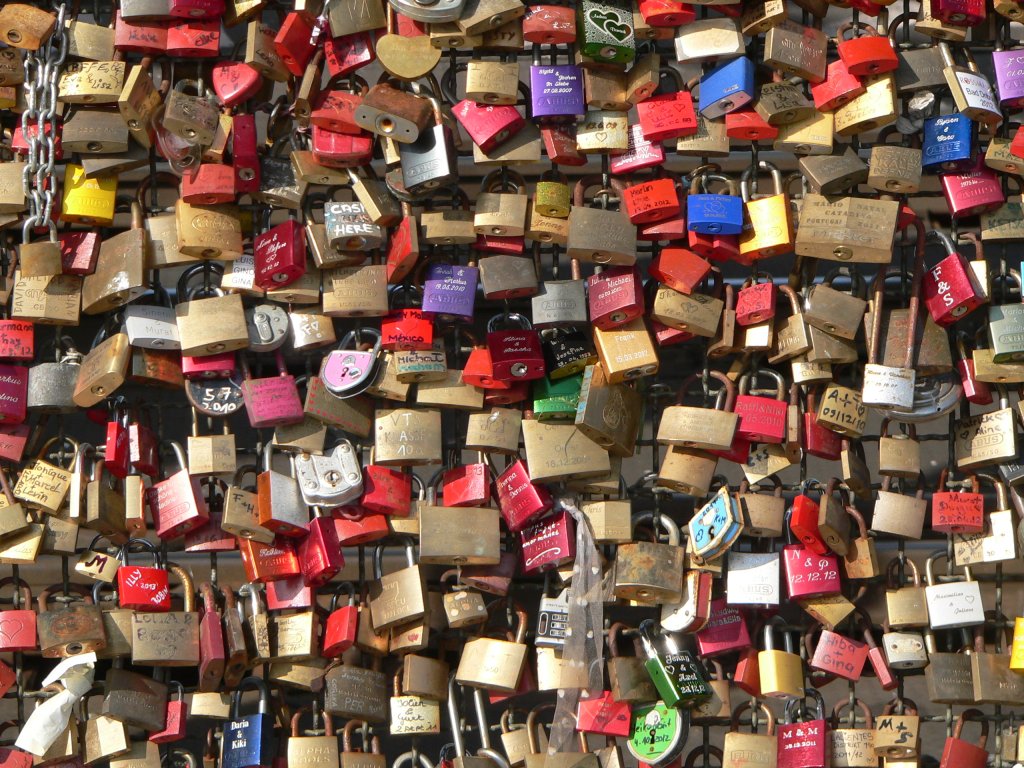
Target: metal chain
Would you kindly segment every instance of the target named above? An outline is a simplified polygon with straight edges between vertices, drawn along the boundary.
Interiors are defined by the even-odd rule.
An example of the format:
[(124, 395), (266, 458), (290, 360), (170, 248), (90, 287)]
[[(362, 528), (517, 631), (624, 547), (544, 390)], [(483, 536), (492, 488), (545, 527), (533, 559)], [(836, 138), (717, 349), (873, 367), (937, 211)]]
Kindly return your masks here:
[(26, 107), (21, 116), (21, 127), (28, 149), (23, 177), (23, 188), (30, 207), (25, 223), (26, 234), (31, 227), (40, 226), (51, 220), (55, 188), (55, 136), (60, 135), (57, 123), (57, 77), (67, 57), (68, 39), (65, 31), (66, 3), (56, 4), (57, 19), (53, 34), (46, 43), (36, 50), (26, 51), (24, 62)]

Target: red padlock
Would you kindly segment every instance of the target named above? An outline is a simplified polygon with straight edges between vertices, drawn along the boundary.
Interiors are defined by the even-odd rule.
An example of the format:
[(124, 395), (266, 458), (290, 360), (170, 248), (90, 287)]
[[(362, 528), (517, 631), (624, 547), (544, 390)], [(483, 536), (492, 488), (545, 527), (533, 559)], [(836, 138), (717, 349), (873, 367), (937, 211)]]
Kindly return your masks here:
[(381, 322), (381, 345), (383, 349), (391, 351), (398, 350), (419, 350), (426, 351), (432, 349), (434, 337), (433, 317), (416, 308), (391, 309)]
[(0, 651), (13, 652), (34, 651), (38, 649), (38, 643), (35, 611), (33, 607), (32, 596), (28, 583), (20, 579), (16, 581), (13, 577), (0, 578), (0, 590), (10, 584), (14, 587), (14, 609), (0, 611)]
[(385, 515), (371, 512), (364, 510), (356, 505), (347, 505), (332, 510), (337, 535), (340, 546), (357, 546), (376, 541), (390, 535), (391, 531)]
[[(168, 612), (171, 607), (168, 572), (162, 565), (158, 550), (153, 544), (143, 539), (129, 539), (122, 549), (120, 555), (123, 564), (117, 569), (118, 601), (119, 607), (138, 611), (155, 612)], [(154, 566), (143, 566), (131, 565), (128, 561), (129, 553), (142, 551), (153, 555)]]
[(705, 625), (696, 635), (698, 654), (702, 657), (709, 658), (750, 648), (752, 644), (750, 635), (743, 612), (739, 607), (728, 604), (725, 597), (711, 600), (710, 615)]
[(223, 379), (232, 377), (237, 369), (235, 351), (205, 356), (196, 356), (182, 355), (181, 360), (182, 375), (187, 379)]
[(169, 0), (168, 15), (174, 17), (196, 19), (219, 19), (225, 12), (224, 0)]
[[(341, 655), (353, 645), (357, 634), (359, 614), (354, 587), (351, 582), (341, 582), (335, 589), (330, 605), (330, 611), (325, 625), (322, 654), (326, 658), (335, 658)], [(337, 605), (341, 593), (348, 593), (348, 604), (341, 606)]]
[(681, 293), (690, 294), (711, 273), (711, 265), (703, 258), (693, 251), (679, 247), (667, 247), (660, 250), (651, 262), (649, 269), (650, 275), (663, 284)]
[(748, 265), (753, 264), (753, 260), (742, 257), (739, 252), (739, 235), (719, 235), (697, 232), (693, 230), (688, 230), (687, 235), (689, 249), (703, 258), (721, 262), (732, 261)]
[(659, 178), (626, 187), (622, 195), (622, 201), (629, 219), (633, 223), (639, 225), (670, 218), (679, 214), (681, 206), (675, 180), (668, 178)]
[(58, 238), (61, 249), (62, 273), (84, 276), (93, 274), (98, 256), (101, 239), (98, 232), (91, 230), (76, 230), (59, 233)]
[(879, 685), (884, 690), (893, 690), (898, 687), (900, 681), (893, 673), (888, 664), (883, 649), (878, 647), (873, 637), (870, 619), (859, 607), (857, 610), (860, 617), (860, 625), (863, 631), (863, 637), (868, 649), (867, 659), (871, 665)]
[[(930, 0), (930, 11), (933, 18), (955, 25), (965, 27), (972, 27), (982, 23), (986, 17), (986, 5), (985, 0)], [(967, 768), (965, 765), (958, 768)]]
[(830, 763), (824, 700), (816, 689), (807, 689), (806, 693), (814, 699), (816, 704), (815, 716), (802, 719), (800, 713), (803, 709), (803, 699), (792, 699), (786, 702), (784, 722), (776, 726), (777, 747), (777, 768), (828, 768)]
[[(952, 737), (946, 737), (941, 758), (939, 764), (939, 768), (985, 768), (988, 760), (988, 754), (985, 748), (989, 731), (989, 726), (984, 714), (981, 710), (972, 708), (959, 713)], [(961, 738), (964, 723), (969, 720), (975, 720), (980, 721), (982, 730), (980, 739), (973, 743)]]
[(454, 467), (445, 471), (442, 476), (442, 502), (444, 506), (457, 507), (463, 506), (467, 507), (484, 506), (491, 498), (491, 472), (481, 453), (478, 462)]
[(267, 290), (284, 287), (293, 283), (306, 273), (306, 238), (304, 226), (295, 219), (290, 219), (255, 237), (253, 247), (255, 270), (255, 283), (257, 287)]
[(127, 476), (131, 467), (131, 442), (129, 418), (129, 413), (123, 402), (112, 406), (111, 417), (106, 424), (105, 457), (105, 468), (112, 476), (122, 479)]
[(239, 538), (239, 548), (243, 567), (249, 582), (267, 582), (301, 574), (297, 556), (291, 542), (281, 537), (276, 537), (273, 544), (266, 544), (253, 539)]
[(124, 20), (121, 16), (121, 12), (115, 10), (114, 43), (115, 50), (130, 53), (154, 56), (162, 55), (167, 49), (168, 22), (159, 20), (139, 19)]
[(372, 135), (365, 131), (357, 135), (344, 134), (330, 131), (320, 126), (313, 125), (312, 130), (312, 136), (311, 147), (316, 161), (322, 165), (337, 168), (355, 167), (369, 162), (372, 154), (374, 139)]
[[(927, 236), (929, 241), (937, 241), (945, 248), (947, 255), (934, 267), (926, 270), (922, 278), (922, 290), (925, 304), (933, 320), (940, 326), (947, 327), (986, 302), (987, 298), (976, 284), (976, 279), (964, 256), (958, 252), (954, 243), (946, 234), (936, 230), (929, 230)], [(975, 246), (980, 251), (980, 241), (975, 240)]]
[(810, 386), (807, 391), (806, 409), (803, 414), (803, 448), (809, 455), (828, 460), (835, 461), (841, 459), (842, 445), (842, 439), (838, 434), (817, 423), (817, 390)]
[(484, 153), (488, 153), (508, 140), (524, 127), (525, 119), (513, 105), (484, 105), (465, 99), (454, 106), (452, 111), (453, 115), (472, 140)]
[(959, 332), (956, 336), (956, 344), (957, 354), (955, 362), (956, 369), (959, 374), (965, 399), (974, 404), (987, 405), (993, 402), (991, 391), (987, 383), (978, 380), (975, 373), (974, 361), (971, 356), (967, 354), (963, 334)]
[(575, 524), (573, 519), (566, 510), (562, 510), (530, 524), (519, 532), (522, 550), (523, 573), (529, 575), (557, 568), (573, 560), (576, 552)]
[(367, 89), (365, 87), (359, 92), (336, 89), (330, 89), (322, 91), (310, 116), (310, 123), (324, 128), (331, 131), (359, 136), (363, 129), (354, 121), (354, 113)]
[(311, 13), (304, 11), (289, 11), (274, 39), (275, 50), (287, 69), (297, 78), (301, 78), (316, 49), (314, 30), (318, 24)]
[(525, 248), (525, 236), (501, 236), (482, 233), (477, 233), (473, 248), (479, 252), (483, 253), (517, 255), (523, 255)]
[(576, 28), (575, 13), (571, 7), (545, 4), (527, 6), (526, 14), (522, 17), (522, 32), (524, 40), (533, 43), (554, 45), (575, 43), (576, 37)]
[(262, 75), (258, 70), (245, 62), (229, 61), (221, 61), (213, 66), (211, 72), (211, 83), (215, 93), (225, 107), (234, 107), (252, 97), (260, 88), (262, 84)]
[(291, 609), (302, 609), (311, 607), (313, 600), (313, 589), (305, 583), (303, 576), (298, 575), (272, 581), (266, 583), (266, 599), (268, 611)]
[(368, 464), (363, 469), (363, 494), (360, 500), (360, 506), (372, 513), (377, 513), (397, 517), (406, 517), (410, 514), (412, 483), (412, 476), (400, 469), (380, 465)]
[(499, 389), (507, 389), (511, 386), (511, 382), (495, 379), (491, 353), (488, 347), (474, 345), (467, 357), (463, 370), (463, 383), (489, 390)]
[[(950, 481), (948, 470), (945, 466), (941, 471), (936, 488), (931, 500), (931, 515), (930, 524), (932, 529), (949, 534), (977, 533), (984, 530), (984, 495), (979, 492), (979, 478), (973, 474), (961, 481)], [(997, 509), (1008, 509), (1005, 486), (997, 482)], [(965, 490), (949, 490), (958, 486)]]
[[(880, 36), (876, 28), (866, 23), (843, 22), (837, 30), (836, 34), (839, 57), (850, 74), (859, 77), (874, 76), (896, 70), (899, 65), (899, 60), (891, 42), (888, 37)], [(844, 39), (845, 34), (852, 31), (853, 35), (851, 39)]]
[(418, 224), (415, 218), (404, 214), (401, 220), (392, 232), (385, 259), (388, 285), (394, 285), (401, 282), (411, 273), (419, 258)]
[(516, 459), (496, 480), (496, 488), (501, 516), (510, 531), (517, 533), (541, 515), (550, 510), (553, 503), (550, 493), (544, 485), (534, 485), (530, 477), (525, 463), (520, 459)]
[(217, 691), (221, 686), (226, 663), (226, 649), (222, 619), (218, 610), (214, 588), (210, 582), (205, 582), (199, 585), (199, 592), (203, 602), (203, 614), (199, 624), (200, 653), (198, 690), (206, 692)]
[(691, 23), (696, 19), (696, 10), (692, 5), (684, 4), (678, 0), (639, 0), (639, 10), (645, 22), (652, 27), (676, 27)]
[[(587, 164), (587, 156), (579, 152), (576, 143), (576, 124), (559, 124), (557, 125), (545, 125), (540, 128), (541, 135), (544, 145), (544, 150), (549, 160), (557, 165), (580, 166)], [(1024, 149), (1020, 155), (1024, 158)]]
[(26, 420), (27, 408), (28, 368), (18, 365), (0, 364), (0, 422), (10, 425), (21, 424)]
[(867, 658), (868, 648), (866, 644), (852, 639), (823, 627), (809, 664), (811, 668), (852, 681), (859, 680)]
[(187, 704), (183, 685), (176, 681), (168, 681), (167, 685), (174, 688), (173, 698), (169, 699), (166, 706), (165, 726), (162, 730), (150, 732), (148, 740), (157, 744), (178, 742), (185, 738), (187, 729)]
[(374, 41), (376, 35), (372, 32), (360, 32), (354, 34), (326, 39), (324, 43), (324, 61), (331, 79), (343, 77), (373, 62), (376, 58)]
[[(739, 416), (736, 435), (753, 442), (781, 444), (785, 439), (788, 404), (786, 400), (786, 387), (781, 375), (771, 369), (758, 369), (740, 378), (739, 391), (733, 411)], [(776, 381), (775, 398), (748, 394), (759, 375), (766, 375)]]
[(757, 698), (761, 697), (759, 666), (758, 659), (759, 652), (757, 648), (753, 647), (740, 652), (733, 674), (733, 683), (750, 696)]
[(185, 22), (173, 23), (168, 27), (167, 32), (165, 54), (171, 57), (194, 58), (206, 58), (219, 56), (221, 23), (219, 19), (209, 19)]
[(610, 172), (615, 175), (632, 173), (647, 168), (661, 166), (665, 160), (664, 150), (660, 143), (648, 140), (643, 134), (643, 126), (636, 122), (629, 126), (627, 137), (628, 141), (626, 151), (610, 158)]
[(342, 570), (345, 563), (333, 518), (323, 516), (323, 510), (319, 507), (313, 507), (313, 516), (309, 524), (309, 533), (298, 545), (297, 550), (300, 566), (306, 585), (316, 587), (326, 583)]
[(770, 275), (767, 282), (756, 282), (762, 273), (758, 273), (744, 282), (736, 300), (736, 324), (746, 326), (763, 322), (774, 317), (776, 309), (778, 291)]
[(822, 112), (831, 111), (861, 95), (866, 91), (866, 87), (857, 76), (850, 73), (845, 63), (841, 60), (837, 60), (828, 65), (826, 72), (826, 79), (819, 83), (813, 83), (810, 87), (811, 95), (816, 108)]
[(147, 490), (147, 497), (157, 534), (162, 539), (174, 539), (208, 523), (209, 519), (209, 512), (197, 478), (192, 478), (188, 472), (188, 466), (184, 451), (177, 442), (170, 443), (179, 467), (178, 471), (157, 482)]
[(829, 553), (829, 548), (825, 542), (818, 526), (819, 502), (802, 493), (794, 497), (791, 508), (789, 525), (791, 531), (807, 549), (817, 555), (825, 555)]
[(658, 94), (636, 104), (637, 113), (644, 137), (650, 141), (658, 142), (696, 134), (698, 130), (698, 123), (691, 94), (686, 88), (681, 74), (674, 67), (662, 67), (659, 71), (662, 76), (667, 75), (676, 82), (676, 92)]
[(790, 598), (797, 599), (840, 594), (841, 584), (837, 557), (831, 553), (819, 554), (799, 544), (785, 546), (782, 551), (784, 572)]
[(216, 163), (201, 163), (194, 176), (186, 174), (181, 180), (181, 200), (192, 205), (214, 205), (234, 202), (236, 198), (234, 170), (232, 166)]
[(251, 114), (238, 114), (233, 116), (232, 123), (232, 167), (234, 174), (234, 188), (238, 194), (252, 194), (259, 190), (261, 176), (256, 133), (255, 116)]
[(608, 330), (625, 324), (641, 316), (644, 312), (644, 296), (641, 276), (638, 268), (634, 266), (610, 267), (587, 278), (588, 309), (592, 324), (601, 329)]
[[(527, 381), (544, 377), (545, 372), (544, 355), (539, 335), (524, 316), (514, 313), (493, 316), (488, 323), (487, 346), (491, 354), (495, 379), (506, 381)], [(514, 330), (496, 330), (501, 321), (518, 323), (522, 329)]]
[(975, 161), (974, 166), (968, 170), (941, 174), (940, 181), (950, 214), (955, 219), (978, 215), (996, 210), (1002, 206), (1006, 201), (1001, 184), (1001, 176), (993, 169), (985, 165), (983, 156), (979, 155)]
[(512, 382), (507, 382), (510, 386), (506, 389), (490, 388), (485, 390), (484, 395), (484, 407), (500, 406), (516, 404), (526, 400), (530, 394), (530, 383), (527, 381), (516, 381)]
[(603, 691), (597, 695), (579, 701), (576, 716), (576, 730), (582, 733), (594, 733), (610, 737), (628, 737), (631, 731), (631, 720), (632, 708), (629, 702), (614, 700), (611, 691)]
[(731, 139), (754, 142), (761, 141), (772, 141), (778, 137), (779, 131), (778, 127), (771, 125), (753, 109), (741, 109), (725, 114), (726, 135)]
[(156, 434), (148, 423), (141, 422), (136, 417), (129, 424), (129, 456), (132, 467), (140, 473), (155, 477), (159, 472), (159, 441)]
[(669, 218), (639, 226), (637, 230), (637, 240), (652, 242), (672, 242), (685, 240), (687, 236), (686, 218), (680, 213)]

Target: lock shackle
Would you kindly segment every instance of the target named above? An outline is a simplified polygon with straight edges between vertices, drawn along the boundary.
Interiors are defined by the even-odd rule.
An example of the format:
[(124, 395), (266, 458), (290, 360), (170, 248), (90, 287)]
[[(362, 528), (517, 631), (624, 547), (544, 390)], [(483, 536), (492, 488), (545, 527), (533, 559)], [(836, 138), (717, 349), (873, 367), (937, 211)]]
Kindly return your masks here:
[(859, 298), (866, 299), (868, 288), (867, 282), (861, 274), (849, 265), (843, 265), (831, 270), (823, 277), (822, 284), (832, 287), (835, 281), (840, 277), (845, 277), (850, 281), (850, 285), (848, 289), (842, 292)]
[[(952, 471), (947, 467), (943, 467), (940, 472), (939, 478), (935, 488), (936, 492), (940, 492), (955, 488), (959, 488), (963, 489), (970, 488), (970, 492), (975, 493), (980, 493), (980, 483), (978, 474), (971, 472), (966, 472), (964, 479), (960, 480), (951, 477)], [(985, 477), (989, 482), (996, 482), (996, 478), (986, 474)], [(1003, 510), (1006, 507), (998, 507)]]
[(774, 641), (774, 631), (777, 626), (782, 634), (784, 647), (787, 653), (794, 653), (794, 646), (789, 632), (785, 629), (786, 625), (784, 619), (780, 616), (773, 616), (771, 619), (765, 622), (762, 630), (763, 636), (764, 650), (775, 650)]
[(803, 688), (803, 697), (789, 699), (786, 703), (784, 711), (784, 719), (787, 724), (798, 722), (797, 717), (806, 717), (808, 713), (804, 705), (807, 698), (813, 699), (815, 703), (816, 715), (816, 720), (826, 720), (825, 709), (825, 702), (820, 692), (815, 687)]
[(511, 322), (519, 323), (519, 328), (523, 330), (532, 330), (532, 325), (527, 317), (519, 313), (510, 312), (494, 315), (488, 320), (487, 329), (488, 333), (497, 331), (499, 326), (499, 321), (502, 320), (506, 323)]
[[(740, 715), (747, 710), (763, 712), (766, 720), (766, 735), (774, 735), (775, 731), (775, 722), (774, 715), (764, 702), (758, 702), (756, 705), (750, 701), (746, 701), (735, 708), (731, 714), (729, 730), (732, 732), (738, 732)], [(752, 732), (756, 732), (756, 727), (752, 719)]]
[(207, 613), (217, 613), (218, 609), (216, 596), (217, 592), (211, 581), (201, 582), (198, 588), (199, 593), (203, 602), (204, 610)]
[(250, 616), (261, 615), (267, 613), (262, 598), (262, 586), (257, 582), (249, 582), (242, 588), (248, 591), (244, 595), (248, 597), (250, 606)]
[(889, 435), (889, 429), (893, 421), (889, 416), (882, 420), (880, 428), (880, 437), (891, 437), (894, 439), (908, 439), (917, 440), (916, 426), (912, 423), (896, 422), (901, 430), (899, 434)]
[(302, 707), (296, 710), (290, 721), (291, 737), (300, 737), (299, 728), (302, 715), (306, 713), (317, 714), (323, 719), (324, 723), (325, 736), (330, 737), (335, 736), (332, 717), (325, 709), (317, 710), (311, 705)]
[[(934, 568), (934, 563), (939, 560), (948, 558), (946, 550), (939, 550), (930, 554), (926, 561), (925, 573), (926, 585), (933, 586), (939, 583), (936, 579)], [(972, 581), (970, 567), (966, 565), (963, 570), (967, 581)]]
[(69, 445), (73, 448), (70, 457), (70, 461), (67, 467), (58, 463), (57, 466), (66, 469), (71, 469), (74, 465), (80, 455), (83, 455), (83, 451), (87, 449), (93, 449), (92, 445), (88, 443), (80, 443), (69, 437), (52, 437), (46, 441), (36, 454), (36, 460), (47, 461), (46, 457), (50, 447), (55, 444), (59, 445), (60, 449), (59, 454), (65, 454), (63, 449), (65, 445)]
[[(355, 719), (347, 721), (342, 731), (342, 744), (343, 752), (349, 753), (352, 752), (352, 733), (357, 728), (363, 730), (365, 734), (369, 726), (366, 721)], [(364, 742), (364, 747), (366, 746)]]
[(245, 476), (250, 474), (257, 478), (261, 469), (255, 464), (245, 464), (237, 468), (232, 478), (231, 486), (242, 487), (242, 480)]
[(156, 545), (146, 539), (136, 538), (130, 538), (119, 550), (118, 556), (123, 565), (128, 565), (128, 556), (130, 553), (143, 552), (147, 552), (153, 556), (154, 562), (154, 567), (159, 568), (166, 569), (160, 550)]
[(525, 195), (527, 184), (523, 176), (517, 172), (506, 168), (498, 168), (485, 175), (480, 183), (479, 192), (484, 193), (508, 193), (507, 187), (511, 187), (517, 195)]
[(550, 711), (554, 711), (556, 706), (554, 703), (545, 703), (535, 706), (530, 710), (527, 718), (526, 725), (528, 740), (528, 748), (531, 754), (540, 754), (540, 749), (539, 738), (537, 734), (537, 728), (542, 726), (538, 721), (539, 715), (543, 712)]
[(618, 641), (621, 635), (626, 632), (635, 630), (622, 622), (614, 622), (609, 628), (607, 635), (607, 640), (610, 656), (615, 659), (620, 656)]
[(167, 440), (159, 442), (161, 447), (170, 447), (179, 466), (179, 471), (187, 471), (188, 464), (185, 452), (180, 443), (176, 441), (165, 441)]
[(718, 760), (720, 768), (724, 765), (724, 756), (721, 748), (710, 744), (696, 747), (687, 755), (683, 764), (683, 768), (697, 768), (697, 760), (702, 757), (705, 757), (705, 750), (707, 754), (704, 762), (701, 764), (701, 768), (710, 768), (710, 764), (706, 759), (712, 757)]
[(167, 563), (167, 570), (177, 578), (183, 587), (184, 605), (183, 611), (186, 613), (195, 613), (195, 591), (193, 579), (187, 570), (180, 565), (175, 563)]
[(869, 539), (869, 536), (863, 515), (852, 505), (846, 505), (845, 508), (846, 513), (855, 521), (860, 539)]
[(862, 36), (872, 37), (879, 36), (877, 29), (869, 24), (862, 21), (855, 22), (851, 21), (845, 21), (837, 27), (835, 38), (837, 42), (844, 40), (846, 33), (853, 32), (852, 39), (859, 37), (861, 32), (866, 33)]
[(241, 716), (241, 695), (244, 690), (250, 688), (255, 688), (259, 693), (259, 700), (257, 714), (268, 714), (270, 695), (269, 688), (263, 679), (253, 676), (248, 676), (241, 681), (232, 696), (232, 706), (231, 710), (233, 719), (239, 719)]
[[(716, 403), (715, 409), (731, 412), (735, 406), (736, 391), (734, 383), (724, 373), (712, 370), (708, 372), (708, 376), (720, 382), (723, 386), (718, 392), (716, 399), (721, 398), (723, 391), (725, 395), (724, 403)], [(700, 380), (702, 376), (698, 372), (687, 377), (681, 384), (676, 396), (675, 405), (682, 405), (686, 396), (690, 391), (690, 385)]]
[(756, 174), (760, 171), (768, 171), (772, 178), (775, 196), (784, 194), (782, 175), (778, 168), (766, 161), (760, 159), (756, 167), (750, 165), (742, 172), (740, 186), (741, 196), (744, 202), (749, 202), (757, 192)]
[(348, 581), (344, 581), (337, 584), (332, 595), (330, 603), (330, 611), (334, 612), (337, 608), (339, 597), (343, 594), (348, 594), (348, 605), (353, 608), (356, 604), (356, 592), (354, 584)]
[(94, 605), (91, 590), (84, 585), (71, 583), (67, 585), (66, 590), (63, 584), (55, 584), (48, 587), (42, 591), (36, 599), (39, 614), (47, 613), (47, 603), (51, 596), (63, 596), (67, 598), (74, 596), (79, 596), (85, 604)]
[(873, 717), (867, 705), (862, 699), (854, 698), (852, 702), (848, 699), (840, 700), (832, 710), (833, 728), (839, 728), (841, 713), (849, 707), (851, 710), (849, 715), (851, 728), (856, 726), (856, 710), (858, 710), (864, 715), (865, 723), (867, 729), (872, 729), (874, 724)]
[(144, 202), (146, 194), (150, 192), (154, 182), (158, 187), (165, 184), (169, 188), (177, 188), (180, 182), (179, 177), (170, 171), (158, 171), (154, 174), (147, 174), (137, 182), (135, 198), (146, 214), (167, 213), (173, 211), (173, 206), (159, 207), (154, 194), (149, 201), (154, 205), (151, 207)]
[(33, 604), (33, 598), (30, 586), (27, 582), (20, 578), (16, 580), (11, 576), (0, 579), (0, 590), (9, 585), (14, 586), (12, 601), (13, 609), (17, 609), (21, 606), (27, 606), (30, 611)]
[(775, 391), (775, 396), (776, 400), (782, 401), (786, 399), (787, 389), (784, 379), (781, 374), (772, 369), (766, 368), (756, 368), (740, 377), (739, 384), (739, 391), (740, 395), (745, 395), (750, 391), (750, 386), (751, 382), (757, 383), (757, 378), (761, 375), (765, 375), (774, 380), (776, 384)]
[[(899, 582), (898, 572), (901, 561), (899, 557), (894, 557), (889, 562), (886, 569), (886, 579), (887, 587), (894, 589), (900, 589), (902, 586)], [(903, 561), (904, 566), (909, 568), (911, 575), (912, 582), (914, 587), (921, 587), (922, 585), (920, 572), (915, 562), (907, 556)]]
[(996, 496), (996, 510), (1003, 510), (1010, 509), (1010, 504), (1008, 491), (1006, 485), (998, 478), (989, 474), (976, 473), (973, 478), (976, 489), (982, 481), (991, 485), (994, 487)]
[(407, 764), (412, 768), (435, 768), (434, 765), (424, 753), (416, 751), (408, 751), (398, 756), (392, 764), (390, 768), (400, 768)]
[[(384, 550), (387, 545), (381, 543), (374, 548), (373, 559), (373, 566), (374, 578), (378, 580), (383, 577), (383, 556)], [(414, 543), (411, 537), (404, 536), (397, 539), (403, 544), (408, 568), (416, 566)]]
[(657, 538), (657, 532), (656, 528), (659, 524), (665, 529), (668, 536), (670, 546), (679, 546), (681, 539), (681, 533), (677, 524), (668, 515), (651, 510), (639, 513), (631, 519), (631, 530), (646, 522), (650, 522), (655, 529), (654, 534)]
[[(213, 293), (214, 288), (211, 276), (216, 276), (217, 282), (216, 290), (220, 290), (219, 283), (223, 276), (223, 266), (217, 262), (209, 261), (204, 261), (198, 264), (188, 267), (183, 271), (176, 285), (176, 297), (178, 302), (183, 301), (183, 297), (190, 298), (194, 295), (199, 295), (203, 292)], [(202, 276), (204, 284), (194, 289), (188, 288), (195, 280), (197, 276)]]
[(354, 349), (358, 349), (362, 342), (360, 337), (365, 334), (369, 334), (374, 340), (372, 348), (373, 353), (379, 352), (382, 341), (380, 330), (372, 327), (360, 327), (360, 328), (347, 332), (339, 342), (335, 349), (339, 350)]

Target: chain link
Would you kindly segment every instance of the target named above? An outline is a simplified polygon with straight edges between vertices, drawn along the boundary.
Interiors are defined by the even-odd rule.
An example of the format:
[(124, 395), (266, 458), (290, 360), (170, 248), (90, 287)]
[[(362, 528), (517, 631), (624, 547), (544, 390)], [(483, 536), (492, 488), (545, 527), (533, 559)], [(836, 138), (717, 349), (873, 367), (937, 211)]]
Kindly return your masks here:
[(55, 6), (57, 17), (54, 31), (48, 41), (38, 49), (27, 51), (24, 60), (26, 108), (21, 116), (21, 129), (28, 148), (22, 182), (29, 209), (25, 224), (26, 234), (31, 227), (42, 225), (51, 219), (54, 200), (56, 151), (55, 136), (59, 135), (57, 124), (57, 77), (67, 57), (68, 38), (64, 28), (68, 5), (61, 3)]

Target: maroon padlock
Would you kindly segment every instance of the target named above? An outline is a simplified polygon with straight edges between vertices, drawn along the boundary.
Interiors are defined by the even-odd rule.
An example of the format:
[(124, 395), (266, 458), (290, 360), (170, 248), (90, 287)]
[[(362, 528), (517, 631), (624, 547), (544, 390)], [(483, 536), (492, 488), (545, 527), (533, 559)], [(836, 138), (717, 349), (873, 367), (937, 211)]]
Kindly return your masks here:
[(278, 375), (256, 379), (252, 378), (245, 354), (241, 357), (244, 376), (241, 386), (242, 395), (250, 425), (255, 429), (288, 425), (302, 422), (304, 418), (302, 401), (299, 395), (294, 376), (287, 372), (282, 353), (279, 348), (274, 354)]
[(314, 31), (318, 22), (312, 14), (304, 10), (300, 10), (287, 13), (274, 39), (275, 50), (287, 69), (297, 78), (301, 78), (316, 49), (316, 38)]
[(827, 768), (830, 764), (824, 701), (817, 689), (805, 689), (805, 693), (814, 699), (816, 708), (813, 717), (806, 713), (803, 699), (795, 698), (786, 702), (784, 722), (776, 726), (777, 746), (777, 768)]
[(799, 544), (791, 544), (783, 547), (782, 554), (783, 565), (789, 598), (796, 599), (840, 594), (841, 584), (837, 557), (833, 554), (818, 554)]
[(489, 105), (481, 104), (465, 99), (454, 106), (452, 112), (456, 119), (473, 141), (484, 153), (488, 153), (508, 140), (522, 129), (525, 124), (525, 119), (513, 105)]
[(588, 310), (591, 321), (596, 327), (607, 330), (623, 325), (643, 315), (645, 307), (642, 279), (639, 269), (634, 265), (607, 268), (587, 278), (587, 288)]
[(289, 219), (256, 236), (253, 246), (255, 269), (254, 281), (257, 287), (268, 290), (285, 287), (293, 283), (305, 274), (307, 261), (306, 235), (303, 225), (295, 219)]
[[(524, 316), (517, 313), (507, 313), (493, 316), (488, 323), (486, 342), (491, 355), (495, 379), (507, 381), (527, 381), (544, 377), (545, 372), (544, 355), (539, 333), (533, 329), (530, 323)], [(510, 323), (518, 325), (519, 329), (507, 330), (498, 330), (499, 326)]]
[(6, 425), (22, 424), (26, 419), (27, 405), (28, 368), (17, 365), (0, 364), (0, 422)]
[(61, 249), (62, 273), (82, 276), (92, 274), (94, 270), (98, 256), (101, 239), (99, 232), (91, 230), (75, 230), (59, 233), (58, 238)]
[(120, 402), (114, 405), (106, 425), (106, 436), (104, 453), (105, 461), (104, 467), (112, 476), (122, 479), (127, 476), (131, 467), (131, 442), (129, 414), (123, 400), (119, 398)]
[(521, 542), (523, 569), (524, 574), (536, 574), (557, 568), (573, 560), (576, 552), (575, 523), (570, 514), (563, 508), (553, 514), (530, 524), (519, 532)]
[(496, 479), (496, 488), (501, 515), (510, 531), (517, 532), (551, 508), (553, 502), (550, 493), (544, 485), (535, 485), (530, 478), (525, 462), (518, 458)]
[(226, 648), (222, 620), (218, 610), (214, 588), (210, 582), (204, 582), (199, 585), (199, 592), (203, 602), (203, 614), (199, 624), (200, 653), (198, 690), (206, 692), (217, 691), (221, 685), (226, 664)]

